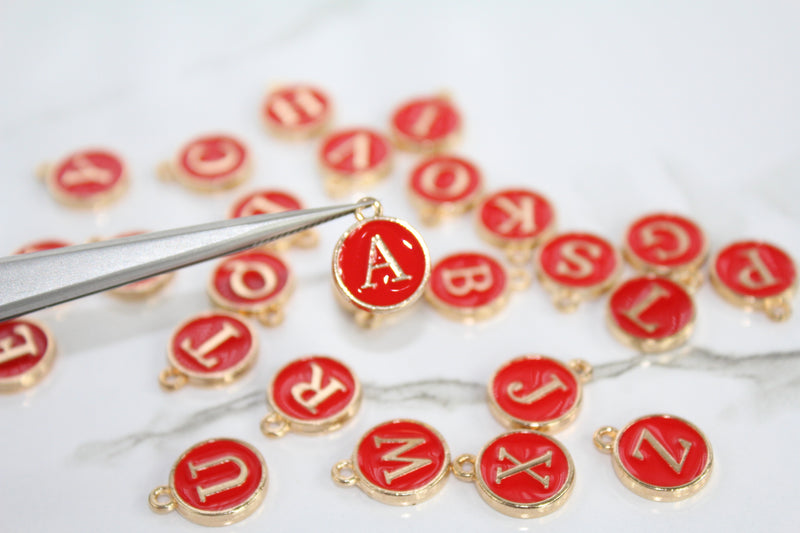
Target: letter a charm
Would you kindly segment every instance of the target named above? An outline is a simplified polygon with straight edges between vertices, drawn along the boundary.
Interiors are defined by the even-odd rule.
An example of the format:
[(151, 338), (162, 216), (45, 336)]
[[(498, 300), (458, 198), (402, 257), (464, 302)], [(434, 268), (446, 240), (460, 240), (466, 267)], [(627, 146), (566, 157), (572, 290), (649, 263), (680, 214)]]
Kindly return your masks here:
[(605, 427), (595, 431), (594, 444), (600, 451), (611, 454), (614, 471), (625, 486), (640, 496), (657, 501), (675, 501), (687, 498), (699, 491), (708, 481), (712, 468), (713, 456), (710, 444), (696, 426), (677, 416), (660, 414), (645, 416), (635, 420), (619, 431), (612, 427)]
[(268, 481), (268, 468), (261, 454), (251, 445), (235, 439), (219, 438), (203, 441), (193, 446), (181, 455), (170, 472), (168, 485), (158, 487), (149, 494), (149, 505), (153, 511), (160, 514), (176, 510), (190, 521), (207, 526), (224, 526), (243, 520), (257, 509), (266, 494)]

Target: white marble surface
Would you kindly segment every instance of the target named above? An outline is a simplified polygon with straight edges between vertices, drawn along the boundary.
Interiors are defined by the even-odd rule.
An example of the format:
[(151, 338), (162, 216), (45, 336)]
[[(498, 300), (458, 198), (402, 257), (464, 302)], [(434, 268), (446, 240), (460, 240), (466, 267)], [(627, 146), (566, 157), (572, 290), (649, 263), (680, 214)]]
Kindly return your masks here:
[[(287, 254), (299, 278), (282, 327), (260, 330), (263, 353), (254, 371), (228, 389), (161, 392), (156, 377), (165, 364), (165, 342), (178, 321), (209, 306), (204, 290), (211, 263), (188, 268), (160, 297), (139, 305), (99, 295), (37, 314), (56, 334), (60, 354), (50, 376), (30, 392), (0, 397), (0, 506), (4, 531), (195, 531), (200, 528), (177, 515), (157, 516), (146, 505), (147, 492), (164, 482), (177, 455), (194, 442), (220, 434), (243, 439), (259, 447), (270, 466), (270, 491), (257, 514), (229, 529), (240, 531), (534, 530), (747, 530), (794, 531), (800, 515), (795, 499), (800, 431), (800, 313), (782, 325), (725, 304), (707, 283), (697, 294), (698, 326), (688, 348), (662, 356), (641, 357), (617, 343), (605, 329), (602, 300), (567, 316), (555, 312), (540, 285), (515, 296), (502, 316), (473, 327), (450, 322), (423, 304), (401, 323), (379, 331), (361, 332), (335, 302), (330, 289), (330, 253), (347, 221), (324, 226), (319, 248)], [(283, 3), (179, 2), (6, 2), (0, 9), (0, 177), (0, 242), (6, 254), (33, 239), (50, 236), (78, 241), (138, 228), (161, 229), (222, 218), (235, 197), (255, 186), (286, 186), (312, 205), (328, 204), (314, 163), (315, 142), (282, 143), (263, 132), (257, 113), (263, 93), (271, 82), (306, 80), (320, 84), (335, 98), (337, 125), (364, 124), (385, 130), (392, 107), (408, 97), (447, 89), (463, 111), (467, 129), (458, 151), (481, 164), (491, 188), (520, 184), (540, 190), (556, 203), (561, 229), (590, 229), (619, 242), (625, 226), (638, 214), (655, 209), (684, 211), (703, 223), (714, 248), (743, 237), (769, 238), (800, 258), (800, 43), (797, 4), (789, 2), (542, 2), (466, 3), (320, 1)], [(577, 488), (563, 509), (543, 519), (521, 520), (501, 516), (484, 504), (472, 486), (452, 479), (433, 500), (409, 509), (386, 506), (330, 482), (329, 466), (348, 455), (364, 430), (391, 417), (419, 417), (443, 432), (454, 455), (476, 451), (502, 429), (485, 406), (482, 387), (499, 363), (528, 351), (593, 362), (597, 380), (586, 387), (584, 407), (576, 423), (557, 435), (574, 456)], [(656, 503), (634, 496), (617, 481), (608, 458), (590, 443), (594, 429), (658, 411), (686, 416), (708, 434), (717, 460), (711, 482), (700, 494), (682, 503)], [(366, 400), (355, 422), (331, 436), (266, 439), (258, 431), (267, 381), (284, 362), (312, 352), (331, 354), (351, 364), (366, 386)], [(122, 202), (99, 212), (72, 211), (55, 203), (32, 175), (36, 165), (81, 147), (101, 144), (124, 154), (132, 170), (132, 187)], [(186, 138), (218, 129), (246, 138), (257, 160), (254, 179), (231, 193), (204, 197), (158, 181), (154, 171)], [(416, 157), (399, 153), (391, 178), (368, 192), (384, 201), (386, 211), (418, 225), (436, 258), (457, 249), (482, 248), (468, 216), (434, 229), (422, 227), (405, 196), (405, 179)]]

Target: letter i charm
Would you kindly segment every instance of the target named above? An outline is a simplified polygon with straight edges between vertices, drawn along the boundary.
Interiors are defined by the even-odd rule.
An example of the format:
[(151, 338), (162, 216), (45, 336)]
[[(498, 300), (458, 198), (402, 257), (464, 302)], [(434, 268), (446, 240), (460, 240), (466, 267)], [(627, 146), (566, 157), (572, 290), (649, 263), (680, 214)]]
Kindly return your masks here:
[(708, 481), (712, 468), (713, 456), (710, 444), (700, 430), (688, 421), (673, 415), (658, 414), (644, 416), (633, 421), (620, 431), (612, 427), (602, 427), (594, 433), (594, 444), (602, 452), (611, 454), (614, 471), (625, 487), (642, 497), (657, 501), (676, 501), (688, 498), (701, 489)]
[(354, 311), (357, 323), (364, 327), (373, 327), (378, 324), (382, 316), (409, 307), (423, 295), (430, 272), (430, 261), (428, 249), (420, 234), (406, 222), (398, 219), (382, 216), (382, 206), (377, 200), (373, 200), (374, 216), (366, 217), (361, 208), (354, 213), (358, 222), (347, 230), (339, 240), (334, 250), (332, 268), (337, 295), (343, 304)]
[(161, 514), (176, 510), (190, 521), (207, 526), (224, 526), (240, 521), (254, 513), (266, 495), (268, 480), (268, 468), (262, 456), (253, 446), (239, 440), (224, 438), (215, 438), (195, 444), (181, 455), (170, 472), (168, 485), (156, 487), (149, 495), (149, 505), (154, 512)]

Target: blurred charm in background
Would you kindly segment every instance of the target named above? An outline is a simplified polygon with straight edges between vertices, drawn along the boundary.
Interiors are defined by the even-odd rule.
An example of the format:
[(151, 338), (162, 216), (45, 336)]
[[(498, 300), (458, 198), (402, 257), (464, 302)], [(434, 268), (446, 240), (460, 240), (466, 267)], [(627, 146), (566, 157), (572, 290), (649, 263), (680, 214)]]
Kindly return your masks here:
[(680, 284), (692, 293), (703, 283), (703, 275), (700, 269), (708, 258), (708, 244), (704, 232), (694, 221), (680, 215), (665, 213), (656, 213), (643, 216), (632, 223), (626, 232), (623, 253), (626, 259), (635, 269), (644, 274), (652, 274), (668, 278)]
[(607, 323), (613, 335), (623, 343), (645, 353), (663, 352), (683, 345), (689, 338), (693, 330), (696, 312), (693, 299), (683, 287), (670, 280), (653, 276), (629, 279), (615, 289), (609, 298), (608, 305)]
[(0, 393), (16, 392), (32, 386), (39, 382), (49, 371), (54, 360), (56, 348), (54, 339), (48, 328), (39, 322), (29, 318), (17, 318), (0, 323)]
[(617, 283), (622, 271), (622, 260), (610, 242), (599, 236), (588, 233), (564, 233), (552, 238), (540, 247), (535, 258), (535, 268), (540, 282), (551, 295), (554, 304), (559, 311), (566, 312), (575, 311), (581, 302), (596, 298), (609, 290)]
[(561, 443), (553, 438), (535, 431), (519, 430), (500, 435), (487, 443), (477, 456), (467, 454), (459, 456), (453, 463), (454, 475), (460, 480), (474, 483), (481, 497), (494, 509), (504, 514), (517, 518), (536, 518), (552, 513), (565, 504), (573, 489), (574, 467), (571, 456)]
[(430, 262), (428, 249), (420, 234), (405, 221), (383, 216), (381, 203), (374, 200), (372, 216), (366, 216), (361, 208), (355, 211), (355, 216), (358, 222), (347, 230), (338, 240), (333, 254), (332, 269), (336, 292), (340, 302), (355, 313), (356, 322), (363, 327), (376, 327), (383, 316), (408, 308), (423, 295), (430, 272)]
[(350, 193), (368, 188), (387, 175), (392, 167), (392, 148), (388, 139), (379, 132), (365, 128), (351, 128), (330, 133), (322, 140), (318, 155), (319, 164), (323, 175), (325, 188), (328, 195), (334, 198), (338, 198)]
[(462, 124), (461, 114), (451, 101), (447, 94), (416, 98), (402, 104), (394, 113), (391, 120), (391, 128), (393, 140), (399, 149), (417, 152), (440, 152), (451, 149), (455, 146), (460, 139)]
[(351, 459), (340, 461), (332, 469), (331, 473), (333, 481), (344, 487), (357, 486), (371, 497), (383, 503), (394, 505), (415, 505), (432, 497), (443, 487), (450, 471), (450, 454), (446, 443), (440, 433), (426, 424), (415, 420), (395, 419), (378, 425), (366, 432), (358, 443)]
[(319, 135), (330, 123), (333, 113), (331, 101), (325, 92), (314, 86), (296, 84), (298, 85), (279, 86), (270, 90), (264, 101), (261, 112), (262, 120), (269, 131), (276, 136), (289, 140), (307, 139)]
[(277, 372), (269, 386), (267, 393), (267, 401), (272, 410), (261, 422), (261, 430), (267, 437), (278, 438), (290, 431), (306, 434), (319, 434), (337, 430), (355, 415), (360, 407), (362, 394), (359, 381), (350, 369), (339, 361), (330, 357), (314, 355), (292, 361)]
[(613, 468), (623, 485), (638, 495), (656, 501), (676, 501), (688, 498), (701, 489), (708, 481), (712, 467), (712, 451), (709, 443), (697, 427), (684, 419), (671, 415), (660, 414), (645, 416), (635, 420), (620, 431), (612, 427), (599, 428), (594, 435), (594, 444), (602, 452), (611, 454)]
[[(272, 214), (296, 210), (305, 209), (304, 204), (295, 196), (287, 191), (272, 189), (260, 189), (251, 192), (237, 199), (230, 210), (229, 218), (237, 218), (265, 214)], [(297, 246), (303, 248), (309, 248), (315, 246), (318, 242), (318, 232), (312, 228), (268, 243), (264, 246), (280, 251), (286, 250), (290, 246)]]
[(196, 315), (179, 326), (173, 334), (168, 344), (167, 351), (169, 366), (159, 374), (159, 381), (163, 389), (169, 391), (177, 390), (188, 383), (200, 386), (222, 386), (232, 382), (251, 369), (255, 362), (258, 354), (258, 338), (255, 329), (245, 320), (233, 314), (222, 311), (214, 311)]
[(93, 208), (105, 206), (119, 199), (128, 188), (128, 172), (125, 162), (116, 154), (106, 149), (84, 149), (71, 154), (54, 165), (42, 164), (38, 170), (38, 174), (44, 181), (51, 195), (59, 202), (70, 207)]
[(51, 238), (53, 239), (44, 239), (32, 242), (29, 243), (21, 247), (14, 252), (16, 255), (36, 252), (59, 248), (72, 245), (72, 243), (66, 240)]
[(241, 521), (255, 512), (266, 495), (268, 482), (268, 470), (264, 458), (254, 447), (242, 441), (226, 438), (216, 438), (197, 443), (182, 454), (171, 469), (167, 485), (157, 487), (150, 494), (148, 500), (151, 509), (160, 515), (175, 510), (190, 521), (207, 526), (222, 526)]
[(797, 287), (797, 274), (796, 267), (791, 257), (781, 249), (769, 243), (756, 241), (741, 241), (730, 244), (718, 253), (711, 263), (711, 278), (713, 285), (719, 294), (730, 303), (749, 309), (764, 311), (772, 321), (785, 321), (791, 316), (792, 308), (791, 302)]
[(411, 172), (408, 185), (411, 201), (419, 211), (423, 223), (431, 225), (437, 224), (446, 218), (463, 214), (475, 207), (483, 190), (483, 181), (482, 174), (476, 166), (466, 159), (450, 155), (434, 155), (423, 160)]
[(200, 192), (212, 192), (229, 189), (238, 185), (250, 177), (252, 164), (249, 152), (244, 143), (231, 135), (223, 134), (209, 134), (191, 140), (180, 149), (172, 161), (162, 163), (157, 170), (160, 178), (166, 181), (175, 181), (192, 190)]

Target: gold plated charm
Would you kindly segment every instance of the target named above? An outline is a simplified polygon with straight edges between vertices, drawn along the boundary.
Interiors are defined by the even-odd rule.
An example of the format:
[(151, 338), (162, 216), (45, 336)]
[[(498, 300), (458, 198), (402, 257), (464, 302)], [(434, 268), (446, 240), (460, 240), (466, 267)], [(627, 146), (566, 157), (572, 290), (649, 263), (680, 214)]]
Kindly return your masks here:
[(398, 148), (418, 152), (440, 152), (451, 148), (458, 142), (461, 133), (462, 123), (461, 115), (447, 95), (438, 95), (430, 97), (419, 97), (406, 102), (399, 107), (394, 113), (391, 120), (392, 136)]
[(69, 155), (55, 165), (43, 165), (38, 173), (44, 180), (51, 195), (62, 204), (73, 207), (86, 208), (100, 207), (116, 201), (128, 188), (128, 172), (125, 163), (117, 154), (105, 149), (85, 149)]
[(150, 494), (148, 500), (151, 509), (160, 515), (175, 510), (190, 521), (207, 526), (222, 526), (241, 521), (255, 512), (266, 494), (268, 482), (268, 469), (262, 455), (252, 446), (242, 441), (228, 438), (215, 438), (198, 443), (183, 453), (171, 469), (168, 485), (156, 487)]
[(226, 134), (210, 134), (193, 139), (181, 148), (172, 162), (163, 163), (159, 168), (159, 176), (166, 180), (173, 180), (190, 189), (201, 192), (213, 192), (232, 188), (249, 178), (251, 171), (251, 160), (248, 149), (241, 140)]
[(680, 215), (665, 213), (656, 213), (644, 216), (633, 222), (626, 232), (623, 253), (628, 262), (636, 269), (644, 274), (651, 274), (669, 278), (693, 292), (702, 284), (703, 277), (700, 271), (708, 256), (708, 244), (704, 232), (694, 221)]
[(257, 357), (258, 351), (258, 339), (256, 331), (247, 321), (234, 314), (222, 311), (215, 311), (197, 315), (180, 325), (173, 334), (168, 345), (167, 353), (170, 366), (163, 370), (159, 376), (159, 381), (163, 389), (170, 391), (178, 389), (189, 383), (200, 386), (217, 386), (229, 384), (251, 369)]
[(386, 422), (372, 428), (360, 440), (351, 459), (341, 461), (334, 466), (331, 473), (333, 480), (341, 486), (358, 486), (369, 496), (383, 503), (395, 505), (415, 505), (430, 498), (442, 488), (450, 471), (450, 457), (449, 450), (443, 438), (436, 430), (424, 423), (412, 420), (398, 419)]
[(290, 140), (310, 138), (320, 134), (330, 122), (333, 113), (330, 98), (325, 92), (314, 86), (299, 84), (277, 87), (269, 92), (262, 107), (262, 118), (268, 130), (276, 136)]
[(48, 329), (42, 324), (30, 318), (16, 318), (0, 323), (0, 392), (15, 392), (32, 386), (39, 382), (49, 371), (52, 365), (56, 350), (54, 338)]
[(370, 187), (389, 173), (392, 163), (392, 148), (388, 139), (378, 132), (365, 128), (351, 128), (330, 133), (322, 141), (318, 156), (326, 190), (330, 196), (337, 197)]
[(347, 366), (333, 358), (315, 355), (292, 361), (277, 372), (271, 383), (267, 392), (267, 401), (273, 411), (261, 421), (261, 430), (267, 437), (280, 437), (289, 431), (307, 434), (318, 434), (337, 430), (355, 415), (361, 405), (361, 387), (357, 378)]
[(59, 248), (72, 245), (70, 242), (60, 239), (43, 239), (41, 240), (31, 242), (17, 249), (14, 253), (16, 255), (31, 253), (53, 249)]
[(382, 208), (379, 202), (373, 201), (373, 216), (367, 217), (360, 208), (354, 213), (358, 222), (347, 230), (338, 241), (334, 251), (332, 269), (337, 294), (347, 307), (354, 310), (357, 323), (365, 327), (372, 327), (378, 324), (381, 316), (407, 308), (418, 300), (423, 293), (430, 273), (430, 261), (427, 247), (420, 234), (405, 221), (382, 216)]
[(728, 245), (716, 255), (711, 264), (711, 279), (714, 287), (723, 298), (736, 305), (765, 312), (770, 319), (776, 321), (786, 321), (791, 315), (791, 301), (797, 288), (797, 270), (792, 258), (784, 251), (772, 244), (756, 241), (742, 241)]
[(622, 271), (622, 263), (618, 253), (610, 242), (595, 234), (571, 232), (558, 235), (544, 243), (538, 250), (534, 261), (538, 278), (544, 287), (551, 295), (554, 304), (559, 311), (571, 312), (577, 309), (581, 302), (596, 298), (609, 290), (618, 280)]
[[(286, 191), (274, 189), (261, 189), (249, 193), (239, 198), (232, 207), (228, 217), (235, 218), (265, 214), (271, 214), (295, 210), (303, 209), (304, 205), (297, 197)], [(315, 246), (318, 241), (318, 232), (312, 228), (307, 230), (281, 238), (265, 245), (269, 248), (282, 251), (291, 246), (297, 246), (303, 248), (309, 248)]]
[(656, 501), (676, 501), (688, 498), (701, 489), (708, 481), (712, 468), (713, 456), (710, 444), (700, 430), (690, 422), (676, 416), (660, 414), (645, 416), (635, 420), (620, 431), (612, 427), (599, 428), (594, 435), (594, 444), (601, 451), (612, 455), (613, 468), (623, 485), (638, 495)]
[(533, 431), (517, 430), (500, 435), (486, 444), (477, 456), (467, 454), (458, 457), (453, 464), (454, 475), (460, 480), (474, 483), (481, 497), (494, 509), (504, 514), (518, 518), (534, 518), (553, 513), (565, 503), (572, 491), (574, 478), (574, 467), (571, 456), (559, 441), (544, 434)]
[(682, 345), (688, 340), (694, 328), (695, 308), (692, 298), (684, 288), (669, 279), (656, 277), (641, 277), (627, 280), (614, 290), (608, 301), (607, 323), (612, 333), (619, 341), (645, 353), (650, 353), (666, 351)]
[(449, 155), (435, 155), (425, 159), (412, 170), (409, 180), (408, 187), (411, 200), (419, 211), (423, 222), (432, 225), (438, 224), (444, 218), (462, 214), (470, 210), (477, 204), (483, 188), (483, 179), (481, 173), (475, 165), (466, 159)]
[(566, 364), (554, 359), (540, 355), (524, 355), (507, 362), (496, 371), (488, 385), (489, 406), (492, 413), (499, 422), (510, 429), (531, 429), (546, 432), (555, 432), (570, 424), (577, 416), (582, 400), (582, 385), (592, 378), (592, 366), (584, 360), (575, 359)]
[(251, 250), (225, 258), (213, 271), (209, 281), (208, 290), (209, 297), (216, 306), (255, 317), (265, 326), (277, 326), (283, 321), (284, 315), (283, 308), (291, 295), (293, 287), (293, 279), (289, 267), (280, 257), (262, 250)]

